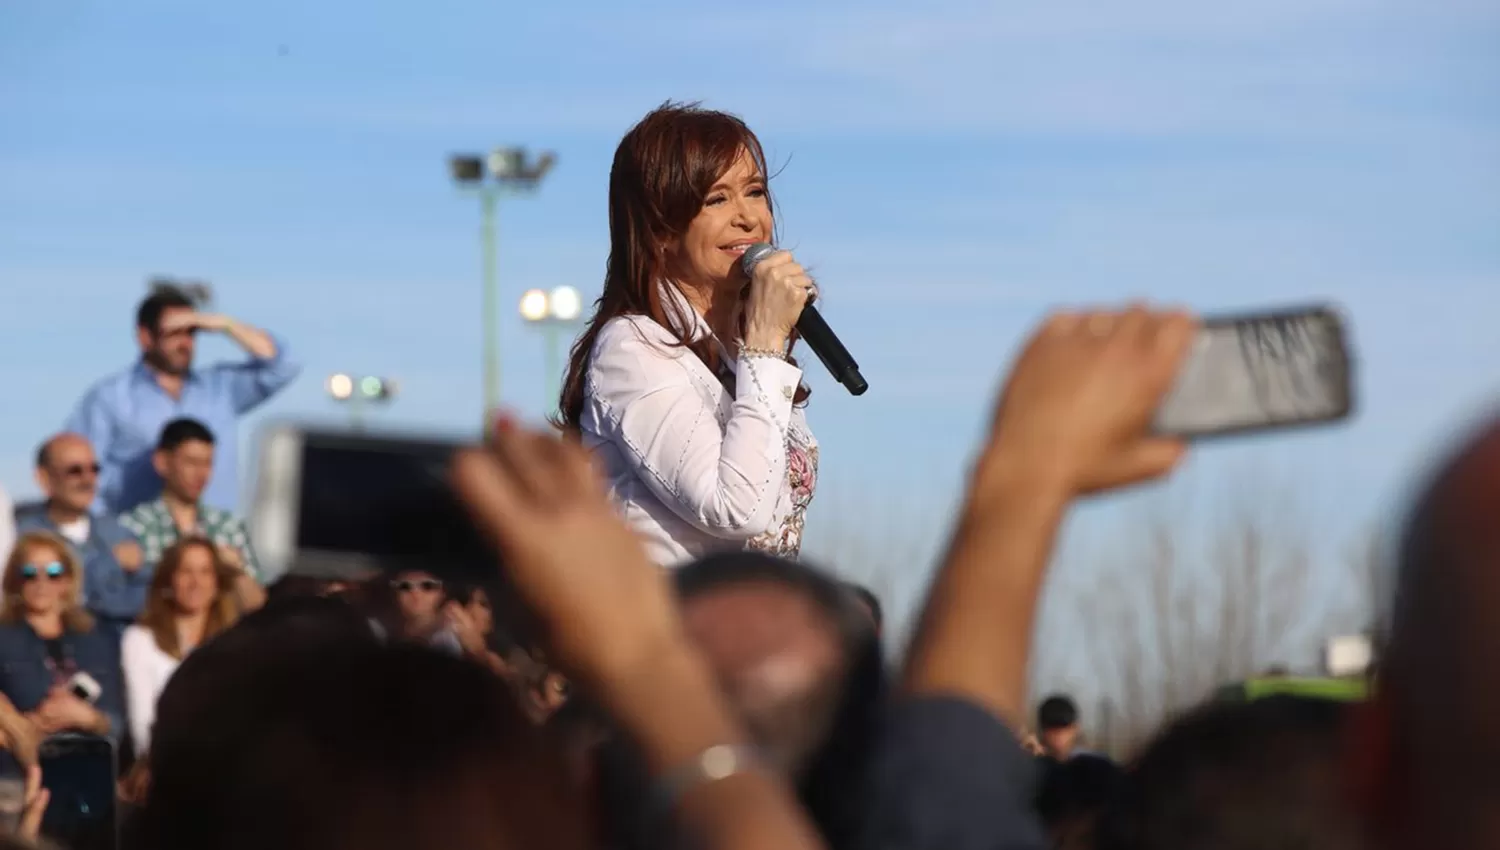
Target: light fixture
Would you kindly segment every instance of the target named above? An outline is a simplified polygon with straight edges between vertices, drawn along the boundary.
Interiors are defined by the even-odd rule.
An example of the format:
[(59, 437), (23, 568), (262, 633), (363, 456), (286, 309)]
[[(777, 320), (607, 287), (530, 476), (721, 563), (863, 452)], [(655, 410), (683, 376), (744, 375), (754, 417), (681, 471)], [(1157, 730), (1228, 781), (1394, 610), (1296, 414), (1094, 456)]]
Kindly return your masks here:
[(546, 320), (549, 316), (550, 306), (548, 294), (541, 289), (531, 289), (524, 293), (519, 303), (519, 311), (523, 319), (529, 322), (538, 322)]
[(330, 396), (336, 400), (343, 401), (348, 399), (352, 396), (354, 388), (354, 381), (348, 374), (338, 373), (329, 377), (327, 384), (327, 390)]
[(452, 155), (449, 160), (450, 175), (457, 182), (467, 184), (474, 184), (482, 181), (485, 173), (484, 162), (480, 157), (472, 155)]
[(501, 147), (494, 150), (488, 155), (488, 169), (491, 175), (497, 179), (503, 181), (522, 176), (526, 170), (526, 153), (524, 149), (516, 147)]
[[(482, 282), (480, 312), (481, 330), (481, 364), (486, 428), (492, 423), (488, 412), (498, 407), (500, 401), (499, 288), (496, 264), (497, 246), (496, 223), (499, 200), (504, 195), (521, 195), (533, 193), (557, 162), (556, 153), (542, 152), (533, 160), (526, 148), (518, 146), (500, 146), (483, 155), (469, 153), (452, 155), (449, 159), (450, 176), (466, 194), (477, 196), (481, 212), (481, 232)], [(542, 307), (545, 317), (545, 302)]]
[(560, 286), (552, 290), (548, 297), (550, 308), (549, 312), (552, 318), (562, 322), (570, 322), (576, 320), (582, 312), (582, 301), (578, 290), (570, 286)]

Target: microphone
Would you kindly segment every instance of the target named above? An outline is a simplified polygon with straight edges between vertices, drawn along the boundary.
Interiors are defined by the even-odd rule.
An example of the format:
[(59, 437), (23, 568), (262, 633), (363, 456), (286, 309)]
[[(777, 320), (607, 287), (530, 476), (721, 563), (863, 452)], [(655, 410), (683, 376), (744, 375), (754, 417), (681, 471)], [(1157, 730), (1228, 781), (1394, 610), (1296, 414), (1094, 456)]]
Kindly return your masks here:
[[(807, 303), (796, 323), (798, 332), (836, 380), (855, 396), (862, 395), (868, 388), (868, 384), (861, 374), (857, 363), (813, 305)], [(741, 266), (747, 277), (751, 276), (755, 267), (777, 250), (769, 243), (756, 243), (745, 250), (741, 258)]]

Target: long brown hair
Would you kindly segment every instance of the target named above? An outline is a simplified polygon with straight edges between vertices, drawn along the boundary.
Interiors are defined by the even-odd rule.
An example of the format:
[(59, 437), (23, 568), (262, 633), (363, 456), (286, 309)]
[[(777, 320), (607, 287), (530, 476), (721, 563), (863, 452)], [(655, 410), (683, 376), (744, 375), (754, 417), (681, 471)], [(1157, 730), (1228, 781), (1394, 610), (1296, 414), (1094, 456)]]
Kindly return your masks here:
[[(669, 276), (667, 249), (686, 232), (715, 182), (731, 169), (743, 152), (748, 152), (762, 175), (769, 178), (762, 144), (741, 118), (727, 113), (704, 109), (697, 105), (668, 103), (650, 112), (627, 133), (617, 148), (610, 173), (609, 196), (610, 249), (604, 286), (587, 327), (573, 345), (561, 393), (556, 424), (571, 434), (577, 431), (583, 411), (589, 360), (601, 329), (610, 320), (623, 315), (643, 315), (669, 330), (681, 346), (689, 349), (717, 374), (720, 354), (711, 339), (690, 340), (685, 329), (693, 327), (679, 304), (663, 301), (658, 284)], [(811, 391), (800, 385), (794, 401), (803, 403)], [(768, 187), (766, 203), (775, 213)]]
[(139, 623), (151, 632), (158, 647), (170, 657), (181, 659), (183, 654), (176, 621), (177, 610), (171, 596), (173, 583), (188, 550), (199, 546), (209, 553), (214, 567), (216, 586), (215, 598), (210, 608), (201, 641), (205, 641), (229, 628), (237, 618), (238, 610), (233, 594), (233, 572), (223, 560), (217, 548), (209, 541), (200, 537), (191, 537), (180, 540), (164, 552), (156, 569)]
[(71, 585), (61, 616), (64, 627), (68, 632), (79, 634), (90, 632), (94, 625), (94, 619), (82, 606), (83, 571), (81, 562), (73, 548), (63, 537), (51, 531), (37, 530), (22, 534), (16, 542), (7, 561), (3, 580), (0, 585), (3, 590), (3, 600), (0, 604), (0, 623), (11, 624), (19, 622), (25, 617), (22, 589), (25, 581), (21, 571), (32, 548), (49, 548), (63, 566)]

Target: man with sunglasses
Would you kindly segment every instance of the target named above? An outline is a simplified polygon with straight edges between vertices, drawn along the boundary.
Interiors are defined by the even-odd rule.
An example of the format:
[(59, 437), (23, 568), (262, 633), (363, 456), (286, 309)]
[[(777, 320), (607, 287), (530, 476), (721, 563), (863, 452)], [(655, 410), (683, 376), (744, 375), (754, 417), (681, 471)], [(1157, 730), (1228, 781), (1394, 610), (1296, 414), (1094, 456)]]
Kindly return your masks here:
[[(136, 321), (141, 358), (136, 364), (95, 384), (78, 404), (65, 429), (85, 435), (99, 453), (102, 465), (97, 509), (115, 517), (160, 496), (163, 482), (151, 463), (159, 433), (167, 422), (187, 416), (203, 423), (221, 438), (205, 503), (215, 507), (235, 511), (238, 500), (238, 418), (264, 403), (293, 380), (300, 368), (287, 358), (284, 345), (267, 333), (224, 316), (198, 313), (191, 298), (175, 290), (158, 290), (139, 305)], [(199, 332), (223, 333), (250, 355), (246, 361), (194, 368), (195, 341)]]
[(393, 616), (386, 622), (372, 622), (378, 635), (387, 639), (424, 644), (452, 655), (462, 655), (463, 647), (456, 633), (443, 614), (444, 582), (432, 574), (421, 570), (403, 570), (390, 581), (390, 589), (394, 605)]
[(133, 535), (112, 516), (91, 512), (98, 490), (100, 466), (88, 441), (78, 434), (64, 433), (51, 438), (39, 448), (36, 460), (36, 480), (45, 497), (43, 503), (16, 510), (17, 531), (46, 530), (60, 535), (75, 548), (83, 565), (83, 595), (86, 607), (94, 614), (107, 634), (117, 641), (124, 628), (136, 619), (142, 611), (154, 571), (144, 560), (143, 549)]

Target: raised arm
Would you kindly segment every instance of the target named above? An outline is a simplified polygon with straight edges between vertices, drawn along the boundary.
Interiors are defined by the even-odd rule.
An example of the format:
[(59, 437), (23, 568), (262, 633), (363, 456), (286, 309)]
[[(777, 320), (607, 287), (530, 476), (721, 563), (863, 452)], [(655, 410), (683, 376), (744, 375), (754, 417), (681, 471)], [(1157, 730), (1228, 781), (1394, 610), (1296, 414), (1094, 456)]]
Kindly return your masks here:
[(216, 366), (215, 372), (225, 384), (236, 411), (242, 413), (253, 409), (287, 386), (300, 373), (300, 365), (288, 357), (285, 343), (264, 330), (221, 315), (202, 315), (197, 317), (199, 327), (226, 334), (250, 355), (250, 360), (239, 363)]
[(456, 487), (481, 526), (498, 544), (511, 585), (538, 617), (550, 658), (602, 706), (639, 746), (663, 796), (692, 845), (713, 850), (814, 850), (823, 846), (782, 780), (749, 754), (746, 732), (735, 720), (703, 658), (684, 636), (670, 585), (608, 503), (583, 450), (552, 435), (521, 432), (502, 421), (489, 452), (466, 452), (455, 464)]
[(1022, 728), (1028, 666), (1038, 599), (1059, 527), (1072, 500), (1166, 474), (1182, 456), (1182, 444), (1149, 436), (1150, 421), (1190, 345), (1192, 320), (1182, 315), (1135, 311), (1055, 316), (1037, 332), (1013, 368), (976, 467), (956, 532), (931, 588), (904, 670), (902, 698), (889, 718), (878, 753), (869, 811), (870, 846), (900, 850), (964, 850), (993, 847), (1040, 848), (1046, 845), (1031, 810), (1030, 767), (1013, 731)]
[(737, 365), (734, 400), (722, 426), (716, 405), (704, 399), (718, 391), (719, 385), (690, 351), (674, 346), (667, 332), (650, 323), (619, 319), (601, 333), (589, 374), (590, 402), (595, 405), (601, 437), (613, 443), (643, 482), (680, 517), (711, 535), (728, 539), (748, 539), (769, 529), (786, 470), (786, 438), (801, 370), (784, 361), (766, 357), (742, 357)]

